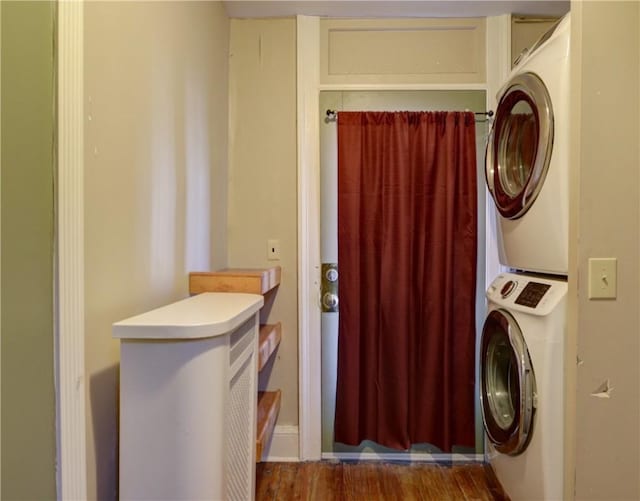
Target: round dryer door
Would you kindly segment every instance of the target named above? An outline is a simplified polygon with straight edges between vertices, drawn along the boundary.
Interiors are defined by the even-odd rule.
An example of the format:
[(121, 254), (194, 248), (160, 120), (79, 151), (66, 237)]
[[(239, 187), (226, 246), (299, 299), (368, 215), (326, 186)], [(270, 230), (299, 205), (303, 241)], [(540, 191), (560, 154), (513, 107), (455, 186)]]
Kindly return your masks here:
[(482, 333), (480, 359), (481, 367), (481, 397), (483, 420), (486, 433), (497, 450), (505, 454), (516, 455), (524, 451), (529, 443), (533, 429), (533, 421), (535, 409), (535, 378), (528, 351), (521, 331), (513, 316), (506, 311), (497, 309), (490, 312), (485, 322)]
[(516, 219), (524, 215), (530, 208), (541, 190), (549, 165), (552, 150), (554, 127), (552, 103), (546, 87), (540, 78), (532, 73), (523, 73), (513, 77), (500, 98), (491, 132), (488, 139), (485, 163), (487, 185), (502, 216), (509, 219)]

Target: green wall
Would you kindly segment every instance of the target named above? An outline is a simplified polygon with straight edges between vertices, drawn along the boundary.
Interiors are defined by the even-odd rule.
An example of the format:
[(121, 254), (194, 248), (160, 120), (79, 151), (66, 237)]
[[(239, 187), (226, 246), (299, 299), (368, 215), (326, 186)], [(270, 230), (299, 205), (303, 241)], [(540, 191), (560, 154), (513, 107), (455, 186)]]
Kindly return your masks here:
[(55, 461), (54, 325), (53, 320), (54, 205), (54, 36), (55, 2), (6, 2), (0, 3), (1, 13), (1, 246), (1, 324), (1, 499), (56, 499)]

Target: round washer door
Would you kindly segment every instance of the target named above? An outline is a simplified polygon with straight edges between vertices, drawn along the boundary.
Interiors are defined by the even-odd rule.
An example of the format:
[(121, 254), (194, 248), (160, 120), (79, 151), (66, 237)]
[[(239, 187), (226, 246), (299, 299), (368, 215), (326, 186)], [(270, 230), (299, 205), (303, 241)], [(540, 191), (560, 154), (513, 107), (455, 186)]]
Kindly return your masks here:
[(485, 430), (490, 440), (498, 451), (510, 455), (518, 455), (526, 449), (532, 435), (536, 393), (535, 378), (529, 354), (521, 331), (516, 321), (511, 314), (504, 310), (498, 309), (490, 312), (483, 327), (480, 356), (481, 384), (481, 405)]
[(543, 82), (536, 74), (528, 72), (514, 76), (499, 100), (492, 129), (488, 138), (485, 162), (486, 182), (498, 209), (502, 216), (509, 219), (516, 219), (524, 215), (534, 203), (543, 185), (548, 169), (553, 146), (554, 128), (553, 109), (549, 94)]

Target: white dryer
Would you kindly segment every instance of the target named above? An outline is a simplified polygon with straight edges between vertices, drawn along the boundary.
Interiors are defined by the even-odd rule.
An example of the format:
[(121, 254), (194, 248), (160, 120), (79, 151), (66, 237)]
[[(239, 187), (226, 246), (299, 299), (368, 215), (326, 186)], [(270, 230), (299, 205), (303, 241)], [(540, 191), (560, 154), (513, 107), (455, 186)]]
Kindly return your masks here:
[(498, 94), (498, 104), (486, 151), (486, 181), (498, 212), (498, 235), (499, 259), (502, 264), (513, 269), (564, 275), (568, 273), (568, 224), (569, 90), (569, 53), (570, 19), (568, 13), (534, 45), (528, 54), (519, 62)]
[(563, 280), (523, 274), (503, 273), (497, 277), (487, 291), (488, 313), (482, 332), (479, 364), (481, 374), (480, 389), (483, 420), (486, 436), (486, 449), (488, 460), (505, 491), (513, 501), (523, 500), (550, 501), (563, 499), (563, 465), (564, 343), (566, 324), (566, 305), (567, 283)]

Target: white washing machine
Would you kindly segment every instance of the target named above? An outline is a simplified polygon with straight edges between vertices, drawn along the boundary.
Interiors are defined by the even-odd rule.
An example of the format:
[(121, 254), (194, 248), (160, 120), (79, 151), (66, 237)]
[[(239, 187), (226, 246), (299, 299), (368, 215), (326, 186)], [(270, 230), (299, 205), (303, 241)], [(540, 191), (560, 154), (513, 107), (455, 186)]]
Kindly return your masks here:
[(502, 264), (513, 269), (564, 275), (568, 273), (568, 219), (569, 97), (569, 51), (570, 19), (568, 14), (545, 34), (519, 62), (498, 94), (498, 104), (486, 151), (486, 181), (498, 212), (498, 235), (499, 259)]
[(566, 306), (567, 282), (563, 280), (525, 274), (503, 273), (496, 278), (486, 292), (488, 300), (488, 314), (483, 328), (479, 361), (481, 375), (480, 394), (488, 460), (505, 491), (513, 501), (523, 500), (550, 501), (563, 499), (563, 466), (564, 343), (566, 324)]

